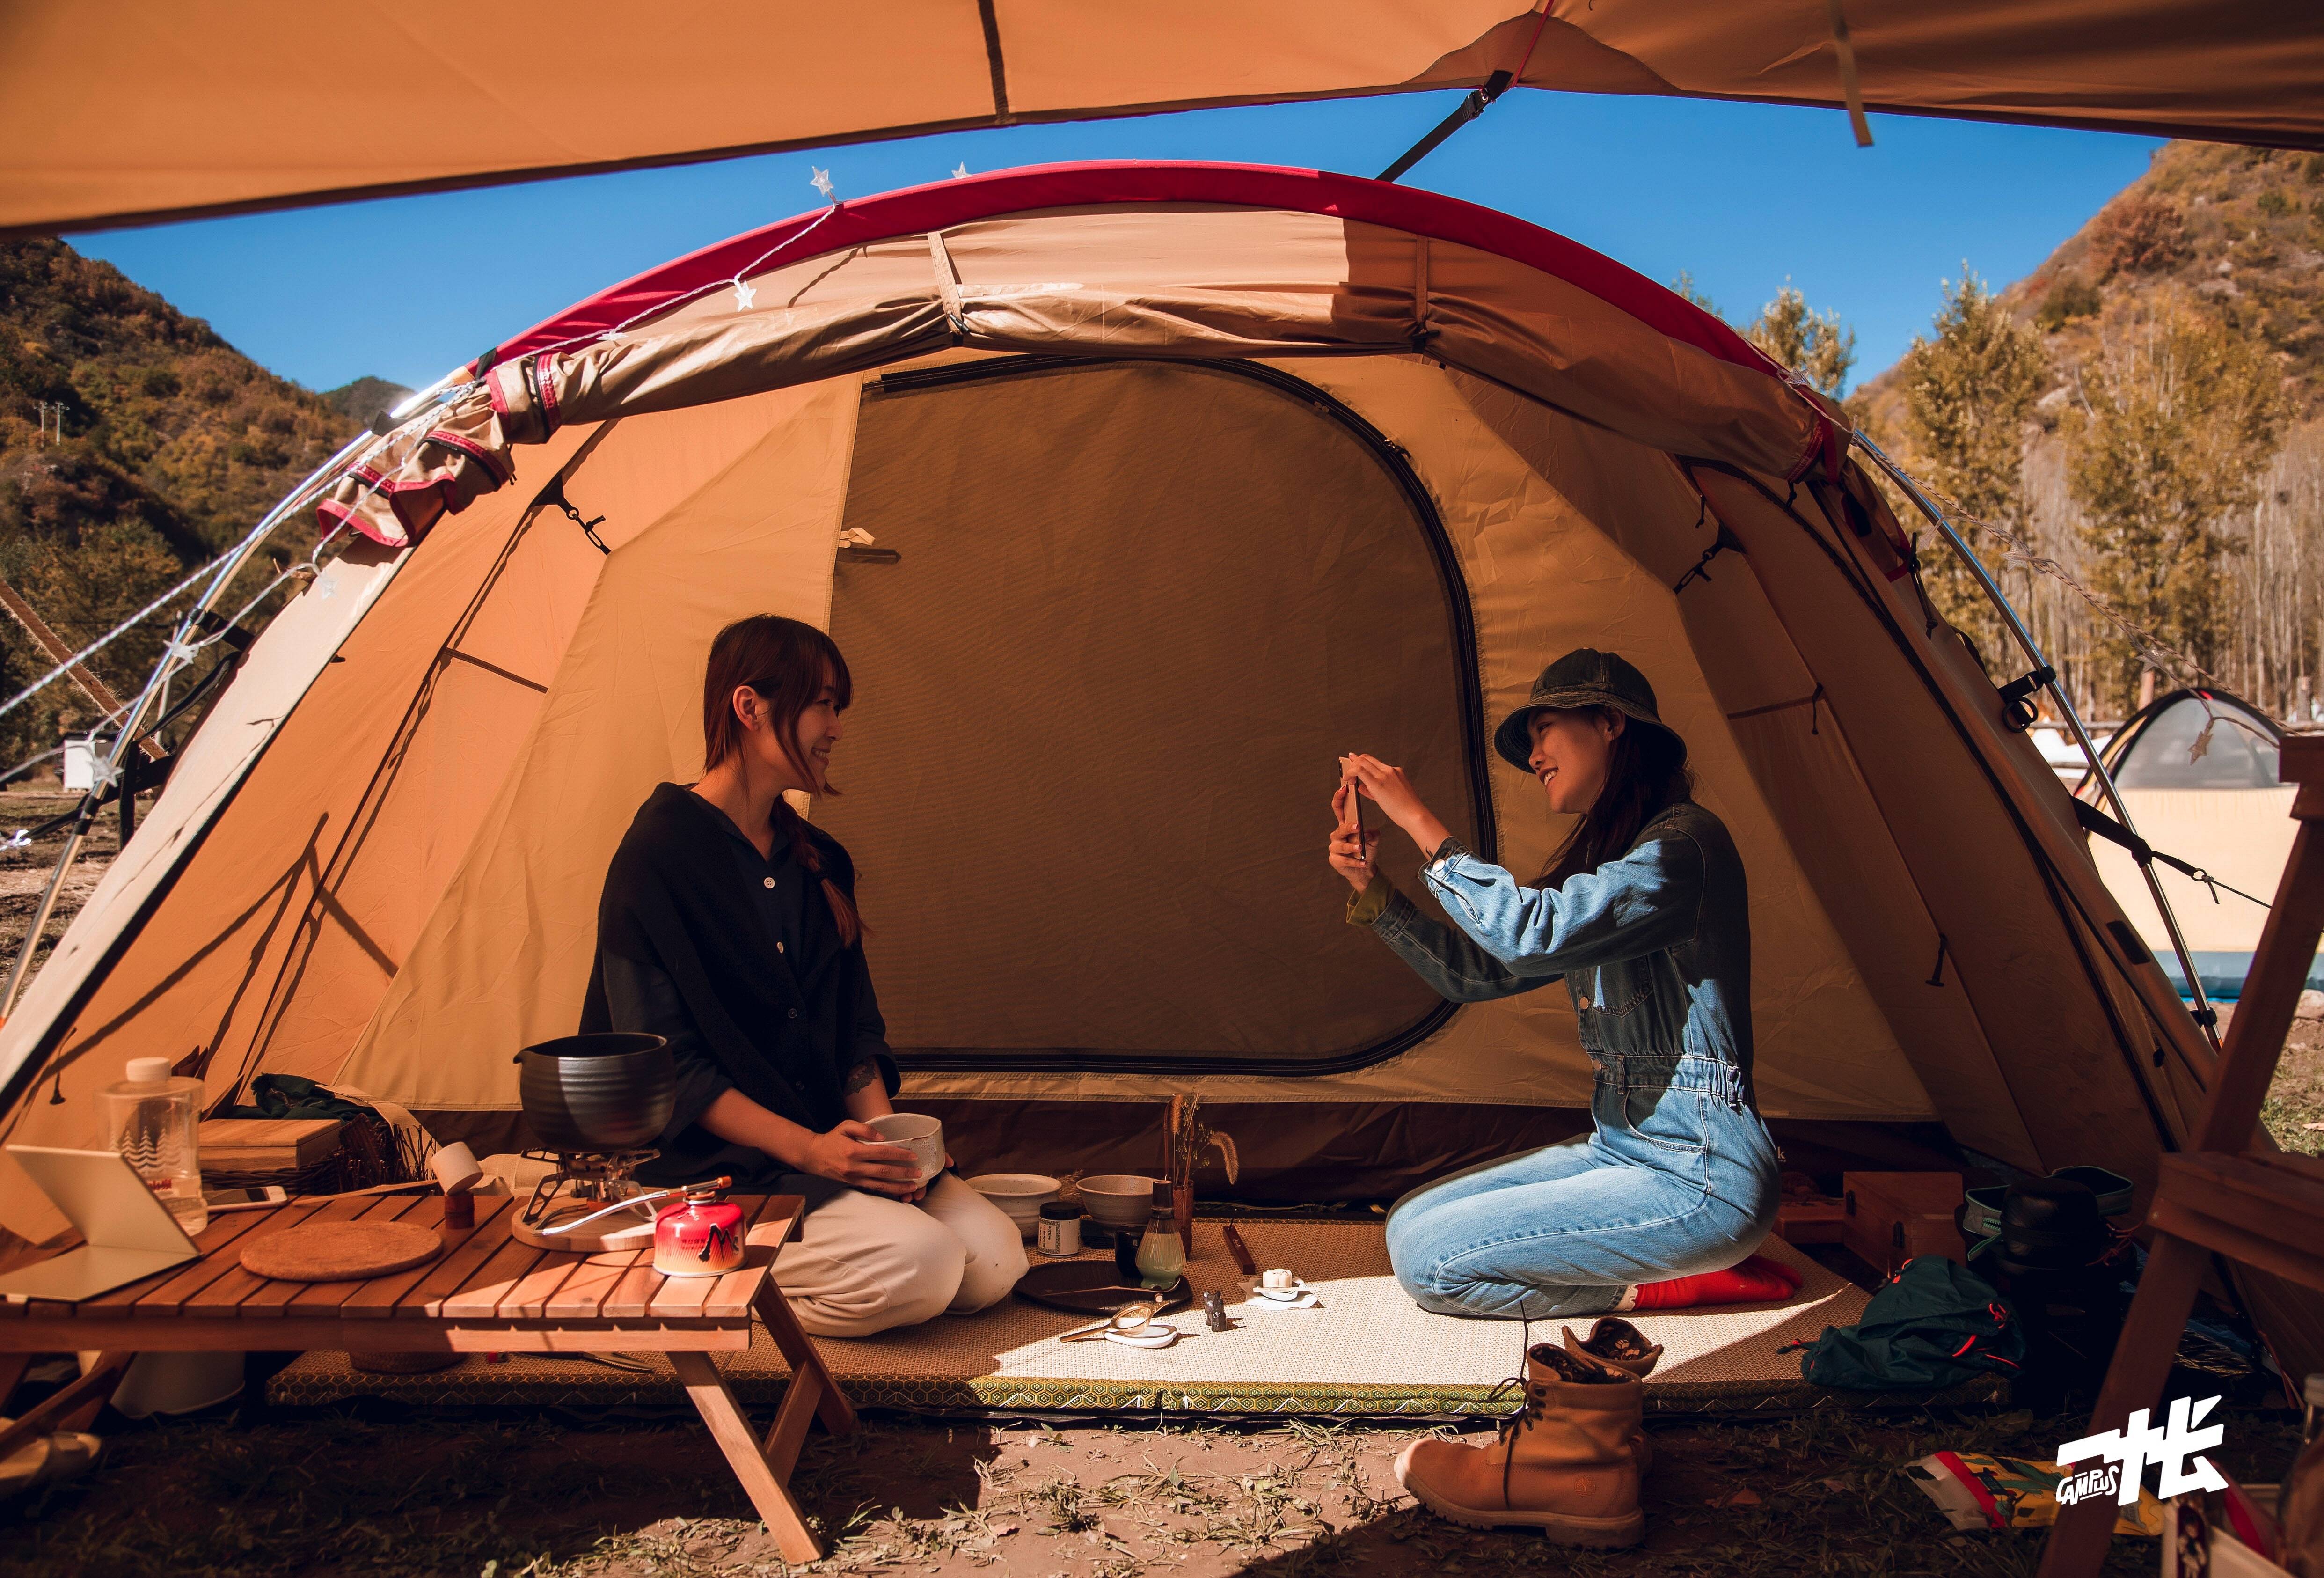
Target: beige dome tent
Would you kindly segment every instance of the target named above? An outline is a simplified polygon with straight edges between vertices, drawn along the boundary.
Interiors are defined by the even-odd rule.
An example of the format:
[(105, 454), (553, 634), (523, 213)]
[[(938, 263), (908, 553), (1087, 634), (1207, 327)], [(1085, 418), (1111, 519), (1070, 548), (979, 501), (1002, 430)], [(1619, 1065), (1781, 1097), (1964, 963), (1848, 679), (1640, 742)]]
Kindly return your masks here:
[[(829, 624), (856, 674), (835, 798), (812, 807), (857, 854), (874, 966), (911, 1101), (942, 1105), (994, 1148), (1145, 1162), (1157, 1100), (1189, 1088), (1232, 1107), (1255, 1186), (1352, 1195), (1494, 1149), (1586, 1100), (1588, 1073), (1562, 992), (1453, 1009), (1340, 918), (1346, 891), (1320, 859), (1337, 753), (1361, 747), (1406, 763), (1465, 838), (1522, 872), (1559, 835), (1530, 780), (1490, 758), (1485, 727), (1557, 652), (1588, 641), (1631, 656), (1692, 746), (1703, 798), (1734, 828), (1751, 881), (1759, 1092), (1781, 1133), (1857, 1149), (1933, 1133), (2025, 1169), (2097, 1162), (2146, 1183), (2194, 1110), (2209, 1049), (2083, 852), (2071, 800), (1916, 586), (1912, 543), (1850, 456), (1844, 418), (1711, 316), (1603, 256), (1507, 217), (1421, 191), (1305, 171), (1234, 166), (1093, 165), (1010, 171), (853, 201), (726, 242), (615, 287), (500, 346), (337, 479), (320, 512), (363, 535), (267, 628), (135, 834), (0, 1033), (14, 1140), (93, 1142), (92, 1092), (140, 1054), (183, 1059), (224, 1102), (262, 1071), (300, 1073), (408, 1105), (441, 1138), (518, 1142), (513, 1050), (576, 1025), (607, 857), (650, 787), (698, 771), (700, 666), (715, 629), (768, 609)], [(0, 1186), (9, 1227), (38, 1233), (38, 1195), (14, 1177)]]
[(1084, 0), (860, 0), (839, 12), (790, 5), (644, 12), (613, 0), (404, 0), (391, 9), (286, 0), (218, 0), (196, 7), (134, 0), (14, 0), (0, 10), (0, 238), (996, 125), (1139, 115), (1214, 106), (1507, 86), (1578, 92), (1695, 97), (2050, 125), (2291, 147), (2324, 148), (2324, 34), (2309, 5), (2280, 0), (1277, 0), (1269, 4), (1093, 5)]

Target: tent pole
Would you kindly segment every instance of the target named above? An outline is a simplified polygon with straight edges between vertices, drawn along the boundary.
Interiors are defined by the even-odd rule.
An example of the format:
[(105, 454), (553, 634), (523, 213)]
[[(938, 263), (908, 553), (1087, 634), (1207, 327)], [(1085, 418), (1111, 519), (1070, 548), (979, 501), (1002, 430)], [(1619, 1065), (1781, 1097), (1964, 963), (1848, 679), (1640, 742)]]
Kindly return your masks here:
[[(2116, 821), (2136, 836), (2131, 817), (2060, 678), (2001, 588), (1944, 513), (1911, 476), (1859, 430), (1851, 439), (1912, 500), (1971, 573), (2036, 670), (2052, 673), (2044, 687), (2055, 700), (2094, 776), (2104, 790)], [(2149, 863), (2138, 862), (2139, 869), (2168, 936), (2196, 1006), (2192, 1015), (2216, 1057), (2220, 1050), (2216, 1011), (2209, 1004), (2175, 915)]]
[[(207, 588), (182, 617), (149, 679), (117, 719), (118, 728), (107, 754), (96, 770), (94, 783), (32, 917), (26, 936), (0, 993), (0, 1025), (14, 1013), (45, 925), (51, 916), (66, 874), (81, 850), (103, 788), (117, 778), (123, 755), (131, 746), (154, 699), (178, 670), (190, 663), (202, 644), (191, 639), (199, 621), (211, 611), (244, 564), (271, 534), (362, 448), (379, 436), (367, 430), (347, 443), (280, 502), (220, 561)], [(319, 541), (309, 558), (320, 554), (323, 544)]]

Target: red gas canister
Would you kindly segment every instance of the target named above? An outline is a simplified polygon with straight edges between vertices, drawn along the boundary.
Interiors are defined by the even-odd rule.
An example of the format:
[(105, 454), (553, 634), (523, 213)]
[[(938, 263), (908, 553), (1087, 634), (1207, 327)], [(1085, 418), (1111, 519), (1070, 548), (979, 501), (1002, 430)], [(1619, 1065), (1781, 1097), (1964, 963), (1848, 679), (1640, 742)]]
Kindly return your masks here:
[(700, 1184), (686, 1186), (681, 1201), (665, 1207), (657, 1213), (654, 1236), (656, 1269), (669, 1277), (701, 1277), (720, 1275), (736, 1269), (742, 1263), (744, 1216), (741, 1207), (722, 1197), (733, 1180), (724, 1177)]

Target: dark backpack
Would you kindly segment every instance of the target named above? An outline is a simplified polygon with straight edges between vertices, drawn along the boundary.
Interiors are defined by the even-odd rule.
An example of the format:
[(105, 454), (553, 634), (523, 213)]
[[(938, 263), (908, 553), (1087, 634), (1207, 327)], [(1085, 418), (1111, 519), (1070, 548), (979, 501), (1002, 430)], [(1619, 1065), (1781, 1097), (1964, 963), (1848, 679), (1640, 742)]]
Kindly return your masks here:
[(1858, 1324), (1827, 1328), (1812, 1344), (1793, 1344), (1806, 1349), (1801, 1361), (1803, 1377), (1817, 1385), (1869, 1391), (1941, 1389), (1997, 1370), (2014, 1374), (2026, 1352), (2024, 1333), (2001, 1295), (1967, 1268), (1938, 1255), (1923, 1255), (1907, 1261), (1869, 1300)]

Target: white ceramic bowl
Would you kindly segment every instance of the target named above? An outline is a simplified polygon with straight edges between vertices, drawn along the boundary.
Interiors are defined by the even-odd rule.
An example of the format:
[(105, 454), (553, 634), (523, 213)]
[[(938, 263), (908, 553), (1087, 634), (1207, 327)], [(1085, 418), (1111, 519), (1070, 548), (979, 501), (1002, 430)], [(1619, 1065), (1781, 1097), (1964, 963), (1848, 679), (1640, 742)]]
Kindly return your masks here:
[(1090, 1217), (1101, 1226), (1114, 1230), (1133, 1230), (1144, 1227), (1151, 1213), (1155, 1178), (1134, 1175), (1101, 1175), (1082, 1178), (1078, 1186)]
[(1005, 1212), (1018, 1226), (1028, 1241), (1036, 1237), (1040, 1206), (1056, 1199), (1061, 1186), (1058, 1179), (1048, 1176), (1003, 1173), (976, 1176), (966, 1180), (971, 1186)]
[(945, 1167), (946, 1154), (941, 1123), (936, 1118), (917, 1113), (892, 1113), (870, 1120), (869, 1124), (889, 1142), (908, 1151), (919, 1170), (919, 1181), (924, 1185), (936, 1177)]

